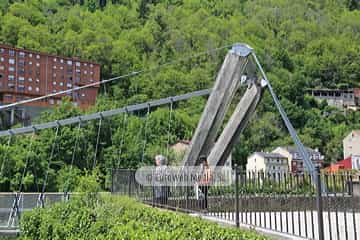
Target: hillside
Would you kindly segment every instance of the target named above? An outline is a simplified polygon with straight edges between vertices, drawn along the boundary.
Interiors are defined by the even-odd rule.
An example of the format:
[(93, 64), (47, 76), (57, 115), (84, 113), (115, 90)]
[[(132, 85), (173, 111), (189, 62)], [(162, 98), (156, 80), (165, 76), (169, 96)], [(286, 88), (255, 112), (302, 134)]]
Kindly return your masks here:
[[(0, 2), (0, 42), (20, 47), (91, 60), (101, 64), (103, 79), (157, 66), (184, 58), (186, 59), (132, 78), (126, 78), (103, 87), (96, 106), (88, 111), (103, 110), (126, 105), (211, 87), (224, 56), (225, 50), (190, 58), (194, 54), (238, 42), (246, 42), (255, 49), (282, 103), (305, 145), (318, 148), (325, 154), (327, 163), (342, 159), (342, 138), (352, 129), (360, 129), (360, 112), (343, 113), (305, 95), (305, 89), (313, 87), (339, 88), (360, 86), (360, 13), (357, 1), (347, 0), (257, 0), (253, 1), (239, 0), (116, 0), (110, 1), (80, 0), (29, 0), (24, 2), (20, 1)], [(139, 165), (139, 160), (142, 156), (139, 130), (144, 128), (143, 120), (131, 115), (125, 132), (123, 125), (124, 119), (120, 116), (106, 122), (103, 128), (98, 163), (105, 174), (106, 169), (117, 164), (121, 167), (134, 167)], [(263, 149), (270, 150), (279, 145), (291, 144), (291, 140), (283, 125), (271, 99), (266, 92), (250, 126), (241, 137), (241, 142), (234, 152), (235, 163), (244, 164), (249, 153)], [(55, 155), (55, 164), (50, 174), (51, 190), (62, 189), (64, 177), (89, 167), (93, 155), (97, 125), (91, 122), (81, 133), (82, 144), (76, 152), (75, 172), (67, 171), (72, 155), (72, 148), (76, 139), (74, 129), (64, 127), (61, 132), (61, 143)], [(203, 108), (205, 99), (195, 99), (186, 104), (177, 105), (170, 136), (170, 143), (190, 138)], [(49, 154), (53, 131), (44, 131), (37, 138), (29, 155), (32, 161), (26, 180), (26, 190), (36, 190), (41, 184)], [(168, 109), (163, 107), (150, 115), (146, 142), (145, 163), (150, 163), (155, 153), (165, 150), (167, 141)], [(0, 145), (0, 155), (8, 159), (2, 190), (16, 189), (26, 157), (28, 138), (21, 138), (7, 151), (5, 145)], [(66, 102), (51, 114), (44, 114), (39, 121), (53, 120), (78, 114), (80, 110), (76, 109)], [(118, 147), (124, 134), (126, 151), (118, 158)]]

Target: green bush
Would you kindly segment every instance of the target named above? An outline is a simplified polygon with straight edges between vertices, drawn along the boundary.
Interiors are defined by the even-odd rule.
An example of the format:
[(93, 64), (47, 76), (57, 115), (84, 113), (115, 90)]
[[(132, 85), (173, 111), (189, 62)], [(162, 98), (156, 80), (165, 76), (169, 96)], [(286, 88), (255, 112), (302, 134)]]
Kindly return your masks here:
[(213, 223), (189, 216), (185, 214), (158, 210), (137, 202), (128, 198), (113, 196), (102, 196), (100, 201), (92, 208), (84, 206), (83, 200), (78, 199), (74, 199), (67, 203), (60, 203), (56, 204), (50, 208), (42, 209), (36, 209), (30, 212), (25, 213), (21, 221), (21, 228), (22, 234), (21, 239), (51, 239), (55, 240), (74, 239), (106, 239), (110, 240), (123, 239), (266, 239), (266, 238), (250, 231), (233, 228), (225, 228)]

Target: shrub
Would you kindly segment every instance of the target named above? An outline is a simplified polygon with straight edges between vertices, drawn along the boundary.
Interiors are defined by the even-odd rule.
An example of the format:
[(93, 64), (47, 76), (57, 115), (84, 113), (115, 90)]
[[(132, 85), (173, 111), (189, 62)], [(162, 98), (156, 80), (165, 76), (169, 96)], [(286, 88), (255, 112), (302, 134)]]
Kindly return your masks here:
[(25, 213), (21, 221), (22, 239), (56, 239), (102, 239), (106, 240), (127, 239), (267, 239), (255, 233), (255, 232), (233, 228), (225, 228), (213, 223), (208, 222), (200, 219), (191, 217), (185, 214), (159, 210), (137, 202), (129, 198), (113, 196), (102, 196), (102, 201), (98, 201), (93, 207), (87, 207), (81, 199), (74, 199), (67, 203), (59, 203), (49, 208), (43, 209), (36, 209), (30, 212)]

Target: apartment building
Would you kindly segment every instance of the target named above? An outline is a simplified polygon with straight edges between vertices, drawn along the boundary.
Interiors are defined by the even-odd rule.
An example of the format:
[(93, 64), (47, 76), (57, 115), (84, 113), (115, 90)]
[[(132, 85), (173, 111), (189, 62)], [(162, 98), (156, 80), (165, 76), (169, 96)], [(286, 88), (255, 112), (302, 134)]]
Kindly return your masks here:
[[(81, 60), (76, 58), (68, 58), (35, 51), (17, 48), (2, 44), (0, 44), (0, 104), (7, 104), (59, 92), (92, 83), (100, 82), (100, 65), (93, 62)], [(28, 112), (32, 112), (39, 108), (48, 108), (60, 103), (63, 96), (69, 96), (73, 103), (82, 108), (87, 108), (95, 103), (99, 85), (77, 91), (59, 95), (47, 99), (26, 104), (25, 108)]]

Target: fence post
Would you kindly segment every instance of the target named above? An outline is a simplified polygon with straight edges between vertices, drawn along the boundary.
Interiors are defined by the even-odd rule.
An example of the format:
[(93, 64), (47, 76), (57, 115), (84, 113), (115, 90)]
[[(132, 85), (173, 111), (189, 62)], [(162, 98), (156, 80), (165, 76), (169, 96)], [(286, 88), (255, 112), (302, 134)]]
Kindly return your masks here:
[(131, 170), (128, 170), (128, 196), (131, 197), (131, 181), (132, 183), (131, 178)]
[(317, 206), (318, 225), (318, 228), (319, 240), (324, 240), (324, 232), (323, 213), (322, 196), (321, 179), (320, 168), (318, 165), (316, 168), (316, 190), (317, 198), (316, 196)]
[(239, 217), (239, 174), (238, 167), (239, 166), (235, 165), (235, 217), (236, 227), (238, 227), (240, 226)]

